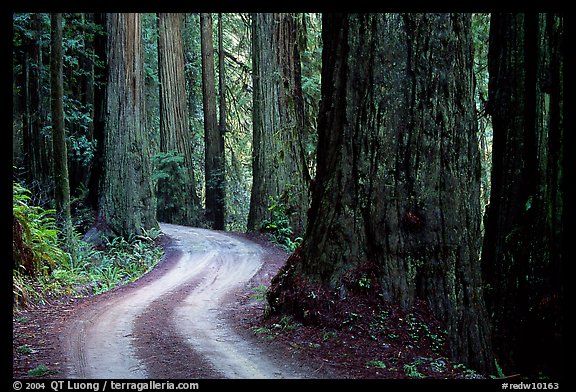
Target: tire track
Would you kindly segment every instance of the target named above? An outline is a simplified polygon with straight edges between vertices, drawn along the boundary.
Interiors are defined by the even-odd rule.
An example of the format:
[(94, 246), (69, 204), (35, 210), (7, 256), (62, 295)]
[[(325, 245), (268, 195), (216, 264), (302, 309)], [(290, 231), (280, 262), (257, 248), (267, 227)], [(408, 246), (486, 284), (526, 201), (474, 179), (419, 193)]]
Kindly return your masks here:
[(161, 230), (176, 241), (173, 250), (178, 258), (163, 274), (126, 290), (103, 298), (79, 313), (68, 328), (65, 349), (67, 356), (67, 377), (74, 378), (299, 378), (307, 376), (300, 365), (281, 363), (266, 352), (266, 346), (249, 341), (237, 334), (226, 316), (226, 311), (236, 300), (233, 293), (249, 281), (261, 268), (263, 250), (258, 244), (227, 233), (167, 224), (161, 224)]

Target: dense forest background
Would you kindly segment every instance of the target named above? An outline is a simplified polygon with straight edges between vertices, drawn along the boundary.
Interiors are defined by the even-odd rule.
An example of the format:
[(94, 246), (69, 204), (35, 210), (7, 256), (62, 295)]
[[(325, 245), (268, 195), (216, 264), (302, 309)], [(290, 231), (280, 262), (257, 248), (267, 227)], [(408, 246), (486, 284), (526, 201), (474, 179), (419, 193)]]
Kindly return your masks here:
[[(13, 121), (12, 136), (14, 196), (13, 240), (15, 295), (21, 297), (28, 280), (50, 275), (62, 263), (79, 265), (88, 243), (98, 249), (115, 237), (144, 244), (158, 228), (158, 221), (230, 231), (261, 231), (293, 254), (267, 295), (273, 312), (287, 312), (313, 323), (327, 322), (320, 315), (351, 291), (349, 276), (357, 276), (370, 293), (360, 293), (409, 307), (421, 300), (446, 324), (450, 356), (482, 372), (555, 376), (563, 373), (564, 273), (563, 261), (565, 188), (564, 169), (564, 37), (563, 14), (397, 14), (341, 15), (305, 13), (281, 14), (163, 14), (19, 13), (13, 15)], [(43, 249), (40, 244), (54, 243), (72, 257)], [(45, 235), (31, 241), (33, 232)]]

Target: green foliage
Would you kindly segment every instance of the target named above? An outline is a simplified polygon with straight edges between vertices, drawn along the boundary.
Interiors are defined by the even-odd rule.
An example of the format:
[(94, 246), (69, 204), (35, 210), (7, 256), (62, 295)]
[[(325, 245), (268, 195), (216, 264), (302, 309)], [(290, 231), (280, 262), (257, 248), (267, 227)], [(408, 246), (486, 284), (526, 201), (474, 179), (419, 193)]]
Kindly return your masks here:
[(333, 331), (329, 331), (324, 329), (322, 334), (322, 338), (323, 342), (326, 342), (338, 336), (337, 332)]
[(410, 337), (415, 343), (419, 343), (423, 340), (427, 340), (432, 350), (437, 352), (441, 351), (444, 347), (446, 340), (445, 336), (439, 333), (433, 332), (429, 326), (421, 321), (417, 320), (416, 316), (410, 313), (406, 317), (405, 321), (408, 333)]
[(13, 258), (15, 271), (24, 273), (30, 276), (43, 275), (48, 275), (55, 266), (66, 261), (67, 254), (60, 248), (61, 244), (58, 237), (59, 233), (54, 216), (56, 211), (30, 205), (30, 192), (19, 183), (13, 181)]
[(45, 364), (41, 364), (36, 367), (28, 372), (28, 376), (33, 377), (39, 377), (44, 376), (50, 374), (54, 374), (55, 372), (54, 371), (49, 369)]
[(75, 295), (80, 296), (86, 293), (101, 293), (122, 284), (131, 282), (150, 270), (160, 259), (163, 253), (162, 249), (156, 246), (154, 240), (162, 233), (156, 229), (145, 231), (143, 236), (133, 236), (127, 239), (120, 237), (108, 240), (103, 250), (97, 250), (82, 240), (80, 234), (72, 230), (68, 239), (66, 251), (62, 249), (63, 245), (58, 238), (61, 233), (56, 226), (52, 211), (29, 205), (30, 192), (14, 181), (13, 186), (13, 211), (15, 226), (13, 253), (14, 266), (13, 273), (13, 289), (15, 309), (35, 303), (44, 303), (48, 298), (63, 295)]
[(253, 294), (249, 297), (258, 300), (256, 301), (267, 303), (266, 295), (268, 288), (266, 285), (261, 285), (254, 288), (253, 287), (254, 294)]
[(271, 240), (281, 246), (286, 250), (290, 252), (294, 252), (302, 242), (302, 238), (295, 236), (289, 220), (288, 209), (286, 198), (287, 192), (285, 192), (284, 195), (276, 198), (270, 197), (270, 205), (267, 210), (271, 212), (271, 217), (262, 223), (262, 230), (268, 233)]
[(371, 280), (366, 274), (362, 274), (361, 278), (359, 279), (358, 283), (360, 287), (366, 289), (370, 289), (372, 285), (372, 281)]
[(416, 357), (413, 361), (404, 365), (404, 371), (406, 376), (410, 378), (424, 378), (425, 376), (422, 372), (429, 374), (430, 372), (437, 373), (443, 373), (447, 372), (448, 368), (448, 362), (443, 358), (436, 358), (436, 359), (424, 357)]
[(92, 105), (85, 105), (76, 99), (65, 95), (63, 102), (66, 121), (66, 128), (71, 131), (67, 133), (67, 140), (68, 154), (70, 159), (77, 162), (86, 167), (91, 162), (94, 157), (96, 146), (96, 141), (91, 138), (90, 131), (92, 124), (92, 119), (91, 115), (92, 109)]
[(28, 355), (33, 353), (37, 351), (33, 349), (29, 346), (30, 345), (25, 344), (18, 347), (17, 347), (16, 351), (19, 353)]
[(253, 333), (263, 335), (266, 340), (272, 340), (281, 334), (290, 331), (297, 329), (300, 325), (299, 323), (295, 323), (292, 317), (288, 315), (284, 315), (278, 322), (273, 324), (269, 327), (262, 326), (258, 326), (252, 327)]
[(492, 379), (501, 378), (505, 377), (505, 375), (497, 360), (495, 358), (494, 363), (495, 361), (496, 375), (490, 375), (491, 380)]
[[(225, 54), (225, 72), (226, 86), (225, 95), (227, 107), (226, 123), (228, 131), (224, 136), (225, 150), (225, 169), (226, 195), (225, 208), (227, 216), (226, 223), (228, 230), (245, 231), (247, 223), (247, 218), (249, 211), (252, 175), (252, 65), (249, 15), (240, 13), (224, 13), (222, 17), (223, 25), (223, 43)], [(217, 74), (220, 69), (216, 69)]]
[(174, 150), (169, 152), (159, 152), (152, 157), (154, 172), (152, 176), (153, 181), (157, 181), (157, 188), (156, 192), (158, 213), (161, 220), (168, 216), (172, 217), (181, 215), (185, 212), (184, 210), (189, 203), (187, 199), (191, 196), (186, 194), (186, 185), (189, 181), (189, 175), (184, 164), (184, 156)]
[(488, 92), (488, 82), (489, 78), (488, 69), (488, 54), (489, 42), (490, 14), (484, 13), (476, 13), (472, 15), (472, 33), (474, 48), (474, 65), (473, 65), (475, 85), (475, 96), (476, 116), (478, 124), (478, 136), (481, 155), (481, 206), (483, 212), (490, 199), (490, 182), (492, 141), (493, 137), (491, 117), (487, 112)]
[(473, 370), (466, 367), (465, 365), (461, 364), (455, 364), (453, 367), (458, 370), (463, 371), (464, 374), (464, 378), (469, 379), (477, 379), (482, 377), (478, 374), (478, 373)]
[(304, 13), (302, 16), (302, 27), (305, 26), (305, 31), (303, 31), (303, 37), (300, 49), (301, 63), (302, 92), (305, 104), (305, 108), (306, 126), (309, 131), (304, 136), (304, 144), (308, 165), (311, 169), (315, 166), (315, 162), (317, 139), (317, 119), (321, 94), (322, 41), (321, 35), (322, 31), (321, 15), (317, 13)]
[(118, 237), (108, 240), (103, 250), (95, 250), (89, 244), (77, 239), (74, 251), (74, 257), (70, 257), (70, 263), (62, 265), (52, 272), (52, 277), (58, 282), (58, 286), (72, 288), (72, 292), (78, 294), (87, 288), (94, 294), (102, 293), (122, 284), (130, 283), (149, 271), (156, 265), (163, 253), (161, 249), (154, 245), (154, 239), (159, 236), (159, 231), (153, 229), (144, 236), (135, 236), (127, 240), (122, 237)]
[(366, 367), (371, 368), (385, 368), (387, 367), (386, 363), (380, 360), (371, 360), (366, 362)]

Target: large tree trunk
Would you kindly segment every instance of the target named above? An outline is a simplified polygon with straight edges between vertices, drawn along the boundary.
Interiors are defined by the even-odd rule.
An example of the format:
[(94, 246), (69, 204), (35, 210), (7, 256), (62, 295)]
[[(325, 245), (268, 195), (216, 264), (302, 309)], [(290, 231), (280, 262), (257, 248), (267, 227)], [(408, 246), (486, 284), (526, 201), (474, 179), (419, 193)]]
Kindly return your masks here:
[[(268, 296), (273, 312), (287, 311), (303, 317), (320, 319), (353, 289), (344, 278), (360, 268), (369, 268), (374, 278), (372, 295), (408, 308), (420, 300), (425, 301), (434, 314), (446, 326), (450, 356), (481, 372), (492, 372), (494, 368), (490, 342), (490, 332), (483, 300), (479, 261), (480, 239), (479, 183), (480, 170), (473, 97), (473, 78), (470, 16), (457, 14), (350, 14), (346, 15), (325, 15), (323, 19), (323, 44), (322, 97), (318, 128), (317, 176), (312, 191), (312, 202), (307, 229), (301, 248), (274, 279)], [(311, 299), (307, 287), (317, 283), (334, 295), (322, 301)]]
[(172, 177), (159, 180), (157, 196), (159, 200), (158, 213), (158, 219), (166, 222), (191, 226), (196, 226), (200, 223), (198, 218), (200, 206), (200, 202), (196, 192), (192, 156), (192, 149), (187, 100), (185, 84), (184, 57), (182, 35), (183, 14), (173, 13), (158, 13), (158, 62), (160, 86), (160, 151), (166, 153), (175, 153), (184, 159), (172, 173), (181, 173), (180, 177), (176, 178)]
[(206, 218), (212, 228), (218, 230), (224, 229), (225, 178), (224, 141), (223, 135), (220, 131), (217, 120), (214, 63), (214, 52), (212, 34), (212, 16), (208, 13), (200, 13), (201, 33), (202, 75), (205, 141), (205, 150)]
[(271, 198), (282, 198), (289, 216), (290, 224), (295, 233), (302, 234), (306, 226), (307, 212), (310, 203), (309, 190), (310, 181), (303, 144), (303, 138), (305, 118), (301, 82), (300, 61), (297, 38), (297, 19), (291, 14), (279, 14), (260, 13), (252, 15), (253, 81), (253, 181), (248, 222), (248, 230), (260, 230), (265, 221), (271, 218), (271, 213), (268, 209)]
[(489, 108), (493, 124), (493, 164), (491, 194), (482, 258), (483, 269), (488, 289), (486, 293), (488, 309), (493, 316), (494, 334), (494, 345), (504, 370), (537, 376), (539, 371), (558, 376), (563, 368), (562, 346), (563, 320), (562, 306), (563, 290), (562, 268), (563, 222), (563, 174), (564, 158), (562, 150), (564, 133), (563, 124), (563, 18), (550, 14), (493, 14), (491, 20), (489, 63)]
[(52, 123), (52, 137), (54, 168), (56, 210), (61, 216), (64, 228), (67, 232), (71, 227), (70, 196), (70, 187), (69, 183), (67, 151), (65, 132), (65, 124), (63, 104), (63, 52), (62, 43), (63, 29), (62, 25), (63, 19), (61, 13), (51, 13), (51, 20), (51, 101)]
[(156, 216), (156, 206), (151, 181), (151, 172), (148, 135), (146, 133), (146, 116), (143, 91), (143, 54), (141, 14), (115, 14), (108, 15), (107, 22), (108, 76), (103, 150), (104, 156), (103, 161), (104, 165), (98, 216), (100, 222), (105, 223), (118, 235), (142, 234), (142, 229), (157, 227)]

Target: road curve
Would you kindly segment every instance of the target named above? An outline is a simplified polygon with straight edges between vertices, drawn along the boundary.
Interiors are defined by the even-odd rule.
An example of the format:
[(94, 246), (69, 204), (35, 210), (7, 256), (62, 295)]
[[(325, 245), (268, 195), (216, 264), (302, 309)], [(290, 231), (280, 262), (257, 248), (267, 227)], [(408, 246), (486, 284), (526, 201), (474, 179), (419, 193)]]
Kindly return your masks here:
[[(234, 298), (232, 292), (248, 282), (258, 271), (262, 265), (263, 249), (257, 244), (232, 234), (161, 223), (162, 232), (175, 239), (179, 258), (169, 269), (155, 279), (121, 292), (105, 300), (97, 302), (78, 314), (68, 326), (64, 350), (66, 354), (66, 375), (70, 378), (147, 378), (154, 377), (153, 361), (144, 359), (154, 357), (169, 362), (171, 353), (164, 351), (143, 355), (139, 339), (140, 323), (146, 323), (158, 303), (166, 316), (160, 325), (155, 324), (148, 327), (170, 332), (178, 336), (180, 342), (195, 353), (213, 369), (210, 376), (217, 378), (299, 378), (308, 377), (302, 367), (279, 362), (267, 354), (266, 345), (258, 345), (245, 340), (234, 331), (223, 310)], [(167, 379), (172, 374), (163, 374)]]

